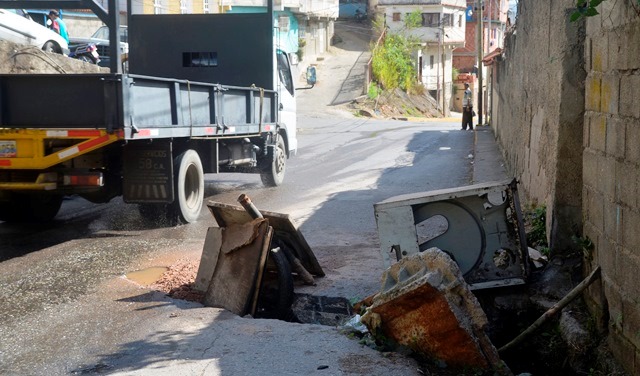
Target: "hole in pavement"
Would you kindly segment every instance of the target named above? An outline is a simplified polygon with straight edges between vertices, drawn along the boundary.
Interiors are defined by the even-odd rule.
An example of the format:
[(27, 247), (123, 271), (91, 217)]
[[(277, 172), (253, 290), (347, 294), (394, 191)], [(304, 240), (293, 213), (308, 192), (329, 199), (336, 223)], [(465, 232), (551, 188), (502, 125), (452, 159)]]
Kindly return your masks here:
[(143, 269), (131, 272), (126, 274), (125, 277), (141, 285), (146, 286), (152, 284), (161, 278), (164, 273), (170, 269), (166, 267), (151, 267), (149, 268)]
[(353, 309), (350, 303), (346, 298), (340, 297), (317, 296), (306, 294), (295, 294), (293, 303), (291, 307), (291, 321), (300, 323), (315, 324), (331, 326), (335, 326), (342, 325), (353, 316)]

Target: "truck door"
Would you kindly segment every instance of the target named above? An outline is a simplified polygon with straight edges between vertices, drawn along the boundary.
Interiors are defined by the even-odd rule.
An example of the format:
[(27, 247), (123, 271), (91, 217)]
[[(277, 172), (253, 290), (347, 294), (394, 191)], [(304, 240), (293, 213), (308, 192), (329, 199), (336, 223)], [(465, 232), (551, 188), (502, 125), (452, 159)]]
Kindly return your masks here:
[(281, 126), (286, 128), (288, 139), (289, 152), (295, 154), (297, 149), (296, 126), (296, 106), (295, 91), (291, 69), (287, 54), (280, 50), (276, 50), (278, 82), (278, 88), (280, 116)]

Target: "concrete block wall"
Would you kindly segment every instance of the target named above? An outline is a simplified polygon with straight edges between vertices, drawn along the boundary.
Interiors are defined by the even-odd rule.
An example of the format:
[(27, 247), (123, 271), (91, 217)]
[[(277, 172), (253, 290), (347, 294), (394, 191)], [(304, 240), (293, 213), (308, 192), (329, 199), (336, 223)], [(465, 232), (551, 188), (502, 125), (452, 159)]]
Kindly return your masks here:
[(609, 345), (614, 353), (630, 374), (640, 375), (640, 266), (640, 159), (640, 6), (634, 1), (604, 1), (598, 9), (601, 14), (586, 21), (585, 56), (585, 67), (586, 71), (583, 152), (583, 183), (584, 235), (590, 238), (595, 246), (587, 267), (592, 269), (597, 265), (602, 266), (602, 277), (599, 285), (591, 287), (587, 297), (594, 312), (601, 320), (601, 326), (609, 330)]
[(552, 251), (561, 252), (572, 247), (572, 236), (580, 234), (581, 222), (582, 189), (581, 185), (584, 100), (584, 71), (576, 68), (584, 64), (583, 40), (584, 23), (569, 23), (568, 18), (575, 1), (571, 0), (544, 2), (532, 0), (521, 0), (516, 32), (507, 36), (505, 43), (505, 59), (493, 68), (493, 118), (491, 124), (504, 151), (508, 171), (519, 180), (527, 203), (533, 206), (545, 205), (547, 209), (547, 233)]
[(575, 0), (546, 1), (522, 0), (515, 33), (506, 37), (504, 60), (494, 66), (494, 119), (492, 126), (505, 155), (508, 171), (520, 179), (526, 202), (547, 205), (547, 230), (553, 253), (574, 247), (569, 238), (573, 233), (590, 239), (595, 247), (585, 255), (585, 274), (599, 265), (602, 269), (601, 279), (589, 288), (585, 297), (616, 358), (630, 374), (640, 375), (640, 232), (640, 6), (636, 0), (606, 0), (598, 7), (599, 15), (574, 23), (567, 21), (575, 5)]

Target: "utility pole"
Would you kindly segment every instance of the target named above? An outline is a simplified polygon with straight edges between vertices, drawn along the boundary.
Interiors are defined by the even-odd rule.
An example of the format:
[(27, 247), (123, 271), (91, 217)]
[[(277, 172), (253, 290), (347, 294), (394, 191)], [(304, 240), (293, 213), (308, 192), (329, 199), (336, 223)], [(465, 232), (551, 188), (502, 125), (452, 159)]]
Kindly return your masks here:
[(446, 99), (445, 101), (446, 95), (446, 90), (445, 67), (445, 46), (444, 42), (445, 32), (444, 25), (442, 25), (442, 30), (441, 28), (442, 34), (442, 53), (441, 57), (442, 67), (442, 108), (443, 116), (446, 116)]
[(477, 65), (478, 67), (478, 112), (477, 110), (478, 117), (478, 121), (477, 125), (483, 124), (482, 121), (483, 97), (483, 71), (482, 67), (483, 51), (483, 41), (484, 37), (483, 26), (483, 0), (478, 0), (477, 13), (478, 17), (477, 19), (478, 29), (477, 27), (478, 41), (477, 45), (478, 61)]

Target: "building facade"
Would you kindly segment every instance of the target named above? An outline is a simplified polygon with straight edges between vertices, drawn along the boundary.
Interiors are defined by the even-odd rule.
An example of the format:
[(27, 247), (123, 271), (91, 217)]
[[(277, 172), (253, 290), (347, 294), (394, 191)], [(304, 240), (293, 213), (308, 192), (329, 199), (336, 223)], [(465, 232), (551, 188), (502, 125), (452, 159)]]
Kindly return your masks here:
[[(482, 119), (484, 123), (489, 121), (491, 97), (491, 84), (493, 80), (491, 76), (491, 70), (487, 70), (485, 64), (478, 65), (478, 61), (491, 54), (495, 53), (504, 47), (504, 38), (508, 23), (509, 0), (467, 0), (465, 16), (466, 20), (465, 37), (465, 46), (453, 50), (453, 67), (461, 73), (471, 73), (478, 76), (478, 69), (482, 69), (483, 83), (476, 85), (478, 92), (474, 96), (477, 103), (477, 98), (482, 94), (482, 114), (488, 115)], [(482, 28), (482, 41), (478, 36), (478, 30)], [(478, 17), (482, 13), (482, 22), (478, 25)], [(479, 43), (482, 47), (480, 54)], [(478, 8), (482, 5), (482, 12)]]
[[(453, 89), (452, 70), (453, 49), (464, 46), (465, 41), (466, 9), (466, 0), (379, 0), (371, 6), (383, 19), (390, 32), (397, 33), (405, 33), (409, 36), (417, 38), (420, 42), (420, 46), (415, 52), (415, 64), (418, 76), (418, 80), (438, 102), (443, 113), (447, 115), (451, 106)], [(415, 12), (421, 14), (421, 21), (418, 27), (406, 29), (406, 16)]]

